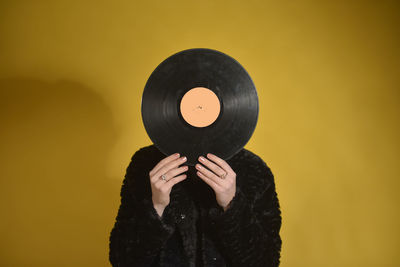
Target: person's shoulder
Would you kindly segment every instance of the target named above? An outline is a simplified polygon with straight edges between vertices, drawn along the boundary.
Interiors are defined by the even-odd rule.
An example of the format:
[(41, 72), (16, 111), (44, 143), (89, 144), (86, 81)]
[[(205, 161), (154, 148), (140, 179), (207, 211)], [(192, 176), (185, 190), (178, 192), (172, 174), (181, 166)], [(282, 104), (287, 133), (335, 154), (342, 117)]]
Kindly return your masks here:
[(159, 150), (154, 144), (152, 144), (145, 146), (141, 147), (135, 152), (133, 154), (131, 158), (132, 161), (135, 161), (142, 160), (157, 156), (158, 154), (159, 156), (161, 152)]
[(156, 148), (154, 144), (153, 144), (141, 147), (135, 151), (131, 157), (130, 163), (129, 164), (127, 168), (127, 172), (149, 171), (153, 166), (154, 168), (155, 161), (162, 156), (161, 152)]
[(146, 153), (144, 154), (153, 153), (159, 152), (159, 151), (155, 145), (153, 144), (149, 144), (151, 145), (144, 146), (139, 148), (135, 153), (135, 154), (137, 153), (141, 154)]
[(270, 170), (270, 169), (266, 162), (257, 154), (245, 148), (243, 148), (231, 158), (230, 161), (239, 162), (249, 167), (258, 167)]
[(257, 154), (247, 149), (243, 148), (238, 152), (234, 155), (229, 161), (235, 169), (233, 170), (238, 173), (238, 178), (244, 180), (240, 182), (248, 186), (253, 185), (253, 187), (265, 188), (269, 186), (274, 183), (274, 176), (270, 168), (264, 160)]
[(160, 154), (161, 152), (156, 148), (154, 144), (144, 146), (137, 149), (133, 154), (130, 162), (126, 170), (124, 182), (125, 186), (130, 193), (135, 195), (139, 198), (143, 198), (146, 194), (149, 195), (151, 191), (149, 191), (150, 186), (147, 174), (154, 167), (156, 162), (161, 155)]

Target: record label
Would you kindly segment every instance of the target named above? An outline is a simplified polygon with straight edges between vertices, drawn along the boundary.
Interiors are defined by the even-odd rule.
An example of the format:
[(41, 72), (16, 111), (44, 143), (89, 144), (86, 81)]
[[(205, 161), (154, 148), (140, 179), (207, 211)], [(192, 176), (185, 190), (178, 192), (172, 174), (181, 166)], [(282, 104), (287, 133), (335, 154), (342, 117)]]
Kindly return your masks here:
[(184, 94), (180, 103), (180, 111), (184, 120), (191, 125), (195, 127), (204, 127), (208, 126), (214, 122), (217, 118), (220, 113), (220, 102), (216, 94), (211, 90), (207, 88), (201, 87), (197, 87), (190, 90)]

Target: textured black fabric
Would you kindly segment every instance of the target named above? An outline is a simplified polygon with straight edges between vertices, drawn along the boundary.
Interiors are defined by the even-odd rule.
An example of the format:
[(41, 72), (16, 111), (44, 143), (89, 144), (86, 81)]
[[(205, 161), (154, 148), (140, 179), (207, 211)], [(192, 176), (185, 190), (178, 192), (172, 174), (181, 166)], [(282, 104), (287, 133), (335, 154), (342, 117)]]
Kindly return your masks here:
[(166, 157), (153, 144), (140, 149), (133, 155), (125, 176), (121, 190), (121, 202), (114, 226), (110, 233), (109, 254), (110, 263), (115, 267), (142, 266), (206, 267), (271, 266), (278, 266), (280, 262), (280, 255), (282, 243), (280, 235), (281, 221), (281, 211), (275, 188), (274, 177), (270, 169), (261, 158), (244, 148), (227, 161), (236, 174), (236, 193), (225, 213), (216, 201), (215, 194), (211, 187), (200, 179), (196, 174), (196, 169), (191, 166), (187, 172), (188, 178), (174, 186), (171, 191), (169, 205), (165, 208), (162, 218), (158, 215), (152, 204), (150, 180), (148, 176), (150, 171), (162, 159)]

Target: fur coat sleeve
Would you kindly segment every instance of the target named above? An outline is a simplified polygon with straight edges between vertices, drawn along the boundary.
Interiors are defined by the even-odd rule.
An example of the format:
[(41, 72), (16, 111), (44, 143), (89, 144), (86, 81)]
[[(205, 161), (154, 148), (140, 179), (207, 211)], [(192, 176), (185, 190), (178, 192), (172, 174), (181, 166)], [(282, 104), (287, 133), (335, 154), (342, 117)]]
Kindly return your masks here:
[(121, 190), (121, 202), (116, 219), (116, 222), (110, 234), (109, 255), (110, 262), (114, 267), (137, 266), (150, 266), (154, 259), (158, 254), (163, 245), (174, 232), (174, 223), (171, 217), (169, 205), (165, 208), (161, 218), (154, 208), (151, 198), (143, 197), (139, 190), (133, 192), (139, 176), (143, 175), (143, 172), (139, 172), (138, 166), (146, 166), (146, 155), (140, 150), (134, 154), (128, 167), (126, 173)]
[(282, 242), (279, 233), (281, 226), (281, 214), (280, 207), (275, 188), (274, 178), (270, 169), (263, 160), (253, 153), (249, 153), (251, 157), (243, 158), (240, 165), (236, 166), (237, 174), (237, 184), (236, 193), (225, 212), (220, 206), (216, 206), (210, 209), (209, 216), (216, 229), (217, 239), (220, 243), (223, 250), (223, 254), (227, 256), (232, 266), (252, 266), (275, 267), (280, 264), (280, 254)]

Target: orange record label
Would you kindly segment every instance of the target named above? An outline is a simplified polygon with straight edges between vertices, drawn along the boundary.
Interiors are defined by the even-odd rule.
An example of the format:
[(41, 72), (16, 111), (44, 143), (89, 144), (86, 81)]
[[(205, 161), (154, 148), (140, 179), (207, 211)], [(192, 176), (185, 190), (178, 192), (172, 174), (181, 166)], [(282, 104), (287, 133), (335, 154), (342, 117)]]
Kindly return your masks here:
[(220, 111), (220, 102), (216, 94), (211, 90), (207, 88), (203, 87), (195, 87), (186, 92), (182, 99), (180, 103), (180, 111), (184, 120), (189, 124), (196, 127), (204, 127), (208, 126), (214, 122), (218, 118)]

